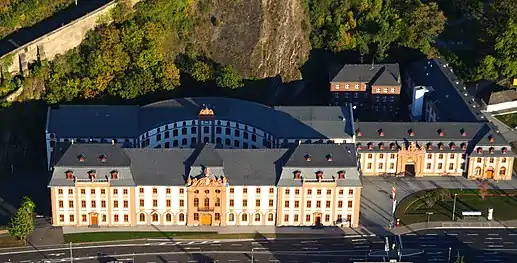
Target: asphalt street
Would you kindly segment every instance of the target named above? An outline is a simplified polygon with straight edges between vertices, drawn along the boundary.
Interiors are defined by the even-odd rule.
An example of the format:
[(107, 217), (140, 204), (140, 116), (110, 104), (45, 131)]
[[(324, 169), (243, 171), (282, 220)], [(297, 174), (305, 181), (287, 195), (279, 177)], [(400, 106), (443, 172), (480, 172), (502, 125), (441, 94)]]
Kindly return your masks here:
[[(130, 242), (93, 245), (74, 245), (72, 255), (75, 262), (108, 262), (112, 261), (156, 263), (173, 262), (203, 263), (208, 262), (251, 262), (252, 258), (256, 262), (308, 262), (312, 263), (382, 261), (384, 255), (385, 241), (386, 237), (370, 236), (359, 237), (322, 239), (316, 235), (315, 238), (273, 240), (260, 239), (243, 241), (235, 240), (208, 241), (160, 240), (145, 242)], [(517, 255), (517, 231), (509, 229), (474, 229), (468, 230), (445, 229), (441, 230), (428, 230), (401, 236), (389, 236), (389, 240), (402, 250), (402, 261), (417, 262), (453, 262), (458, 254), (465, 257), (465, 262), (514, 262)], [(65, 246), (58, 247), (44, 247), (36, 249), (0, 250), (0, 263), (7, 262), (34, 263), (39, 262), (70, 262), (70, 250)]]

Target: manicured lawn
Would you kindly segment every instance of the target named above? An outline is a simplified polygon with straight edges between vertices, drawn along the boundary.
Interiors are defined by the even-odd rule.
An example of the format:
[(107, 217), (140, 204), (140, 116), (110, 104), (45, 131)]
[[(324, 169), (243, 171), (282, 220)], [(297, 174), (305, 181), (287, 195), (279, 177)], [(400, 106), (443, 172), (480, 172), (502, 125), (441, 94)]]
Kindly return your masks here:
[(66, 243), (72, 242), (75, 243), (98, 242), (107, 241), (140, 239), (185, 239), (234, 239), (257, 238), (267, 238), (300, 236), (296, 234), (283, 234), (279, 235), (275, 234), (218, 234), (215, 232), (92, 232), (90, 233), (83, 233), (65, 234), (64, 237)]
[(515, 128), (517, 125), (517, 113), (513, 113), (509, 114), (501, 115), (495, 116), (495, 117), (502, 122), (507, 125), (511, 128)]
[(450, 195), (442, 201), (437, 201), (430, 209), (424, 200), (424, 197), (428, 191), (421, 191), (413, 194), (405, 198), (398, 206), (396, 212), (396, 218), (400, 218), (401, 224), (405, 225), (420, 222), (426, 222), (428, 219), (427, 211), (434, 213), (429, 217), (430, 221), (448, 221), (452, 220), (452, 215), (454, 199), (454, 193), (457, 193), (456, 210), (455, 215), (456, 219), (461, 219), (461, 213), (464, 211), (478, 211), (482, 212), (483, 218), (487, 216), (489, 208), (494, 208), (493, 212), (494, 220), (508, 220), (517, 219), (517, 190), (490, 190), (488, 195), (484, 200), (480, 198), (478, 189), (471, 190), (450, 190)]

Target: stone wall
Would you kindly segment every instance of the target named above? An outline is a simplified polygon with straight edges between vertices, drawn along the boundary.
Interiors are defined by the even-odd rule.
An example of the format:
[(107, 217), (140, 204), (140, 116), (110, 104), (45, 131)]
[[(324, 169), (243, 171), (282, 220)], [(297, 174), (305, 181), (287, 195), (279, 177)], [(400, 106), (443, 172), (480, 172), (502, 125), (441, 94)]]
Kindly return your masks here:
[[(40, 58), (51, 60), (58, 54), (62, 54), (69, 50), (78, 46), (85, 37), (86, 33), (97, 25), (99, 21), (105, 18), (109, 18), (110, 12), (116, 5), (118, 1), (111, 1), (111, 2), (84, 16), (47, 34), (40, 37), (4, 55), (0, 59), (10, 60), (13, 62), (7, 67), (7, 71), (14, 74), (27, 70), (29, 64), (37, 60), (39, 54)], [(131, 0), (133, 4), (142, 0)]]

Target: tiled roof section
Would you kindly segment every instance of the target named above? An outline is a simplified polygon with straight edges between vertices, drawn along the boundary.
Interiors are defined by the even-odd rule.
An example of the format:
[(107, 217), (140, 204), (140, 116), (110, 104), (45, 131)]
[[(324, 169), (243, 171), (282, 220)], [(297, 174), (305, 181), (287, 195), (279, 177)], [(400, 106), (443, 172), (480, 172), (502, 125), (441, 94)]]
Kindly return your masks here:
[(174, 186), (181, 186), (185, 184), (185, 174), (188, 174), (188, 167), (185, 162), (193, 153), (195, 149), (125, 149), (126, 154), (131, 158), (131, 170), (133, 174), (134, 180), (137, 185), (156, 185), (165, 186), (169, 185)]
[(357, 167), (357, 162), (356, 151), (353, 144), (299, 144), (294, 150), (283, 167), (334, 167)]
[(381, 141), (414, 140), (437, 141), (441, 141), (448, 140), (452, 141), (456, 140), (460, 141), (471, 140), (480, 132), (485, 125), (484, 123), (443, 122), (436, 122), (432, 123), (428, 122), (355, 122), (356, 132), (356, 141), (360, 142)]
[(52, 108), (50, 114), (48, 124), (48, 132), (57, 132), (60, 137), (65, 138), (74, 137), (78, 138), (83, 137), (90, 138), (94, 137), (117, 138), (133, 138), (138, 136), (138, 116), (139, 106), (116, 106), (94, 105), (83, 105), (79, 106), (67, 105), (62, 105), (57, 108)]
[(497, 104), (505, 102), (517, 101), (517, 91), (513, 90), (504, 90), (506, 91), (493, 92), (490, 96), (490, 98), (488, 104), (491, 105)]
[[(216, 119), (234, 121), (263, 130), (278, 138), (313, 139), (350, 138), (350, 134), (345, 133), (345, 125), (341, 118), (350, 119), (350, 105), (343, 107), (310, 106), (302, 107), (283, 107), (275, 108), (253, 102), (227, 98), (197, 97), (166, 100), (150, 104), (142, 107), (134, 106), (64, 106), (51, 110), (48, 125), (48, 132), (55, 132), (60, 138), (75, 137), (100, 138), (122, 138), (127, 137), (134, 138), (156, 127), (177, 121), (190, 120), (196, 120), (201, 109), (206, 106), (213, 110)], [(305, 118), (312, 115), (313, 119)]]
[(277, 181), (280, 176), (281, 168), (281, 163), (279, 160), (285, 155), (288, 150), (286, 149), (218, 149), (217, 151), (219, 155), (224, 161), (224, 173), (227, 177), (230, 185), (276, 185)]
[(129, 157), (125, 155), (122, 144), (91, 144), (82, 143), (78, 144), (73, 144), (69, 147), (55, 166), (58, 167), (86, 167), (90, 168), (103, 167), (129, 167), (131, 162)]
[(430, 60), (426, 59), (410, 65), (409, 74), (415, 86), (424, 86), (428, 87), (432, 90), (426, 94), (426, 100), (434, 103), (440, 121), (463, 122), (476, 122), (481, 121), (486, 122), (484, 115), (480, 112), (480, 108), (474, 100), (474, 97), (469, 95), (464, 84), (463, 85), (447, 64), (437, 59)]
[(482, 137), (476, 144), (476, 146), (485, 146), (489, 147), (494, 146), (509, 146), (509, 144), (506, 140), (500, 133), (494, 125), (490, 123), (490, 124), (485, 125), (482, 129), (483, 136)]
[(219, 155), (215, 148), (215, 145), (211, 144), (200, 144), (195, 150), (192, 155), (190, 159), (192, 160), (192, 166), (200, 167), (204, 166), (213, 167), (222, 167), (223, 165), (223, 161)]
[(393, 86), (400, 85), (400, 73), (398, 64), (378, 64), (374, 65), (366, 64), (348, 64), (343, 66), (339, 72), (332, 78), (331, 82), (363, 82), (367, 83), (371, 85), (386, 85)]

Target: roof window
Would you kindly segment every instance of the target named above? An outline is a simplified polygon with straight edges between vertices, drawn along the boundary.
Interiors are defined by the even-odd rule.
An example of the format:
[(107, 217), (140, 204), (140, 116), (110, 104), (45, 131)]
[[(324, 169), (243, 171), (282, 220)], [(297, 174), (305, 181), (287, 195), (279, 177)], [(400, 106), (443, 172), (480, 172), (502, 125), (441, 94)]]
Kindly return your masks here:
[(412, 136), (410, 137), (414, 136), (415, 133), (414, 132), (412, 129), (409, 129), (408, 132), (409, 136)]
[(489, 135), (488, 138), (490, 143), (494, 143), (495, 139), (493, 135)]
[(445, 134), (444, 130), (440, 129), (437, 130), (439, 131), (437, 131), (440, 137), (443, 137)]
[(105, 154), (101, 154), (99, 157), (100, 161), (104, 163), (105, 162), (107, 161), (107, 156)]
[(379, 129), (378, 132), (379, 136), (382, 136), (380, 137), (384, 136), (384, 131), (381, 129)]
[(308, 162), (310, 162), (312, 159), (310, 154), (308, 153), (304, 155), (304, 159)]
[(341, 179), (345, 179), (346, 172), (342, 170), (338, 172), (338, 178)]
[(77, 156), (79, 162), (84, 162), (86, 158), (83, 154), (79, 154), (78, 157)]
[(67, 179), (73, 179), (74, 175), (73, 176), (73, 172), (72, 170), (68, 170), (65, 172), (66, 178)]
[(356, 131), (357, 136), (360, 137), (362, 136), (362, 132), (358, 129)]
[(461, 129), (460, 132), (461, 136), (467, 136), (467, 132), (463, 129)]
[(119, 177), (118, 171), (116, 170), (114, 170), (110, 172), (111, 176), (111, 179), (114, 180), (118, 179)]
[(325, 158), (327, 159), (327, 161), (331, 162), (333, 160), (332, 155), (333, 154), (327, 154)]
[(301, 179), (301, 172), (300, 170), (296, 170), (292, 173), (294, 174), (294, 179)]

